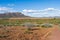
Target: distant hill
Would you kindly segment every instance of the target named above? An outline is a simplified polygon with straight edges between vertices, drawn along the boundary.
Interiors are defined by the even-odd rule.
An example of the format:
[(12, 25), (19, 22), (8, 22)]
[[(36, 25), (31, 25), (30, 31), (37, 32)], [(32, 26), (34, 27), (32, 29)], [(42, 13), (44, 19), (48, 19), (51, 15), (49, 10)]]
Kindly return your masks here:
[(0, 13), (0, 18), (16, 18), (19, 17), (17, 18), (24, 17), (30, 17), (23, 14), (20, 12), (8, 12), (6, 13), (2, 13), (4, 14)]
[(20, 12), (8, 12), (4, 13), (0, 13), (0, 18), (38, 18), (36, 19), (43, 18), (60, 18), (60, 16), (48, 17), (35, 17), (27, 16)]

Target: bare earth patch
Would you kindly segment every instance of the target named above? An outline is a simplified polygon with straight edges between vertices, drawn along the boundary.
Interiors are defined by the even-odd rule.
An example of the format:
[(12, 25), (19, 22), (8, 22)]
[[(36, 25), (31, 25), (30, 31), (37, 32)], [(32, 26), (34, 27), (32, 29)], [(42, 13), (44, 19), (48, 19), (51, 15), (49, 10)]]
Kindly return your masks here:
[(60, 40), (60, 31), (58, 26), (54, 26), (56, 27), (52, 30), (50, 37), (49, 35), (49, 40)]

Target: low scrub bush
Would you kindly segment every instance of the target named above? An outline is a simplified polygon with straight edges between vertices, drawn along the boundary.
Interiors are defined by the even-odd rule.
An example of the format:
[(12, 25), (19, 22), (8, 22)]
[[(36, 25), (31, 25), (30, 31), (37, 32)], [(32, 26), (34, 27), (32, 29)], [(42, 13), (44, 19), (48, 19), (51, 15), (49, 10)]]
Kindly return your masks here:
[(52, 27), (52, 24), (41, 24), (41, 27), (43, 27), (47, 28)]

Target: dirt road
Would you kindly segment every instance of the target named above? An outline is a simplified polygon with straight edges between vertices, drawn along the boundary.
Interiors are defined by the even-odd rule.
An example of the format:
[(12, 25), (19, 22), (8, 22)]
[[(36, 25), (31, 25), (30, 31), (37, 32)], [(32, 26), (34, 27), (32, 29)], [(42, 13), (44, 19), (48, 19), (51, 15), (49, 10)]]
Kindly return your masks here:
[(58, 26), (56, 26), (51, 33), (50, 38), (49, 36), (49, 40), (60, 40), (60, 30)]

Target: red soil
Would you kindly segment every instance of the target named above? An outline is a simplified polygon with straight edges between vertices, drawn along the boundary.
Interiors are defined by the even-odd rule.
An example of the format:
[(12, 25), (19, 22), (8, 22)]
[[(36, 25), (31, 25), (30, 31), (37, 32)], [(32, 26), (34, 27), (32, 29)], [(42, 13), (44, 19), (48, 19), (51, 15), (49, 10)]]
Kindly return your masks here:
[(55, 27), (51, 33), (50, 38), (49, 36), (49, 40), (60, 40), (60, 31), (58, 26), (55, 26)]
[[(14, 26), (12, 27), (10, 27), (0, 28), (0, 40), (45, 40), (46, 38), (45, 39), (46, 35), (46, 33), (47, 33), (52, 29), (50, 28), (39, 28), (38, 30), (34, 30), (28, 31), (26, 33), (26, 27), (22, 27), (16, 26), (17, 27)], [(45, 35), (45, 36), (44, 36), (44, 35)]]

